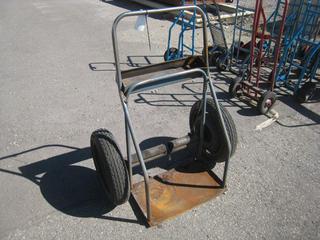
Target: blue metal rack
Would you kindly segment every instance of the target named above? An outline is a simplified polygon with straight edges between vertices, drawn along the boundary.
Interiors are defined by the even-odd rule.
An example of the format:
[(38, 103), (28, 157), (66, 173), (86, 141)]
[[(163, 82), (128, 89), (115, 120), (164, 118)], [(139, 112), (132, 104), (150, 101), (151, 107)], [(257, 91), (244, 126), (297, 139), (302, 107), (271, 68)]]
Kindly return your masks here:
[[(283, 86), (292, 91), (295, 96), (302, 102), (307, 101), (310, 96), (310, 94), (316, 87), (315, 81), (318, 80), (317, 75), (317, 71), (319, 67), (320, 47), (320, 33), (319, 29), (320, 19), (320, 0), (317, 0), (317, 4), (313, 4), (311, 0), (306, 2), (298, 1), (298, 3), (294, 2), (292, 4), (297, 11), (292, 11), (292, 14), (288, 16), (286, 21), (287, 23), (285, 35), (283, 42), (283, 49), (276, 75), (275, 82), (276, 86)], [(308, 81), (310, 84), (305, 85)], [(301, 91), (300, 89), (304, 87)]]
[[(168, 42), (167, 49), (164, 55), (164, 60), (167, 61), (179, 59), (185, 57), (185, 50), (189, 51), (187, 55), (195, 55), (195, 40), (196, 18), (197, 16), (195, 10), (188, 21), (185, 17), (185, 12), (181, 10), (175, 18), (169, 30)], [(220, 12), (218, 5), (214, 2), (213, 4), (209, 5), (206, 4), (206, 0), (201, 1), (200, 5), (197, 0), (193, 0), (193, 5), (199, 5), (205, 14), (207, 18), (208, 22), (206, 24), (210, 31), (209, 31), (212, 39), (213, 45), (208, 47), (209, 57), (209, 61), (211, 66), (217, 66), (219, 70), (223, 70), (227, 67), (228, 55), (228, 48), (221, 19)], [(177, 48), (171, 46), (173, 29), (178, 25), (176, 24), (181, 23), (181, 29), (179, 35), (178, 45)], [(208, 10), (210, 10), (216, 14), (218, 18), (218, 23), (212, 24), (208, 15)], [(191, 45), (187, 45), (185, 42), (185, 32), (191, 30)], [(185, 1), (182, 0), (180, 4), (185, 5)]]
[[(196, 10), (193, 10), (193, 13), (190, 19), (188, 21), (185, 17), (185, 10), (183, 10), (179, 12), (179, 13), (175, 18), (169, 30), (167, 49), (164, 55), (164, 60), (167, 61), (183, 58), (184, 56), (184, 52), (185, 48), (189, 50), (192, 56), (195, 52), (195, 40), (196, 18)], [(179, 48), (176, 48), (172, 47), (171, 43), (172, 37), (172, 32), (173, 30), (180, 21), (181, 25), (181, 29), (179, 34), (178, 47)], [(185, 44), (185, 38), (184, 40), (185, 32), (189, 30), (190, 30), (192, 31), (191, 36), (191, 46)], [(185, 4), (185, 0), (180, 1), (183, 7)], [(195, 6), (197, 2), (196, 0), (195, 0), (193, 2)]]

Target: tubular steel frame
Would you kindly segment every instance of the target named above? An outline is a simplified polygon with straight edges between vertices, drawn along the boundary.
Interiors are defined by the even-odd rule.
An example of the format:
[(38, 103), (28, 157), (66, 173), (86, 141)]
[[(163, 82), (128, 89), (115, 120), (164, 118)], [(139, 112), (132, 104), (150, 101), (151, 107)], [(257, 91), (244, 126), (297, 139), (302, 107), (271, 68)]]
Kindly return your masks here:
[[(304, 79), (312, 81), (315, 77), (317, 70), (319, 67), (319, 58), (320, 44), (319, 33), (320, 5), (314, 5), (311, 0), (299, 3), (299, 11), (288, 17), (288, 24), (290, 27), (291, 21), (294, 23), (294, 29), (287, 33), (284, 40), (284, 49), (279, 64), (275, 79), (277, 85), (286, 87), (287, 89), (292, 90), (296, 95), (302, 84)], [(304, 57), (299, 59), (298, 55), (299, 47), (303, 46), (307, 47), (308, 51), (304, 55)], [(298, 80), (293, 81), (289, 78), (293, 70), (299, 70)], [(311, 61), (316, 57), (316, 61), (310, 67)]]
[[(280, 54), (282, 37), (284, 30), (286, 16), (288, 8), (288, 0), (278, 0), (276, 8), (274, 12), (268, 20), (267, 20), (263, 5), (263, 0), (256, 0), (255, 10), (250, 51), (250, 59), (247, 74), (247, 79), (243, 79), (241, 82), (241, 87), (244, 94), (254, 100), (258, 101), (264, 90), (274, 91), (274, 83), (277, 66)], [(265, 72), (267, 68), (271, 70), (270, 77), (268, 75), (267, 80), (263, 79), (262, 70)], [(282, 19), (279, 24), (279, 31), (276, 35), (275, 28), (276, 20), (278, 16)], [(267, 34), (267, 23), (273, 19), (272, 32)], [(261, 89), (261, 82), (268, 84), (269, 88), (267, 89)], [(281, 3), (283, 6), (282, 16), (279, 12)], [(271, 43), (274, 42), (274, 47), (272, 48)], [(258, 44), (257, 39), (261, 39)], [(258, 32), (260, 28), (262, 32)]]
[[(166, 57), (168, 60), (172, 60), (179, 59), (184, 57), (184, 48), (188, 49), (191, 53), (192, 57), (195, 53), (195, 41), (196, 19), (196, 11), (193, 11), (191, 18), (187, 21), (185, 18), (185, 14), (182, 9), (175, 18), (172, 24), (169, 29), (167, 49)], [(198, 1), (203, 2), (199, 4), (197, 0), (193, 0), (193, 4), (196, 5), (201, 6), (202, 11), (205, 13), (207, 20), (207, 26), (210, 30), (210, 34), (214, 45), (214, 50), (219, 47), (221, 47), (225, 50), (224, 54), (227, 56), (228, 47), (222, 23), (220, 11), (216, 1), (214, 1), (211, 6), (207, 4), (206, 0)], [(181, 22), (181, 30), (179, 34), (178, 47), (178, 55), (170, 56), (171, 41), (172, 37), (172, 32), (173, 28), (177, 25), (180, 20)], [(209, 18), (208, 13), (208, 8), (214, 9), (217, 14), (219, 27), (212, 24)], [(191, 47), (185, 44), (184, 37), (185, 32), (189, 29), (193, 30), (192, 31), (191, 36)], [(221, 35), (220, 38), (221, 43), (216, 41), (217, 38), (214, 33), (214, 29), (219, 30)], [(182, 0), (181, 3), (185, 7), (185, 0)]]
[[(127, 12), (120, 14), (115, 20), (112, 27), (112, 37), (116, 71), (116, 81), (118, 86), (119, 94), (124, 113), (125, 121), (126, 142), (127, 152), (127, 157), (129, 168), (129, 178), (132, 187), (132, 169), (133, 165), (130, 146), (132, 141), (136, 152), (136, 156), (138, 159), (143, 171), (145, 187), (147, 211), (147, 219), (150, 220), (152, 216), (150, 202), (149, 177), (142, 152), (136, 138), (128, 107), (130, 94), (139, 91), (143, 91), (150, 88), (150, 86), (157, 87), (168, 85), (178, 82), (187, 81), (182, 77), (186, 77), (196, 73), (203, 77), (202, 112), (202, 124), (200, 128), (200, 134), (199, 149), (201, 149), (203, 142), (205, 118), (208, 87), (209, 86), (210, 92), (218, 111), (219, 118), (227, 145), (228, 152), (228, 156), (225, 162), (222, 182), (221, 186), (223, 189), (226, 185), (228, 168), (231, 151), (231, 147), (230, 140), (228, 136), (226, 128), (219, 105), (215, 90), (209, 74), (208, 48), (206, 24), (207, 20), (206, 16), (202, 9), (196, 6), (183, 6), (177, 7)], [(203, 70), (199, 68), (187, 70), (183, 72), (162, 76), (156, 79), (146, 80), (133, 85), (124, 93), (122, 90), (122, 85), (123, 81), (121, 71), (118, 45), (117, 28), (120, 21), (126, 17), (153, 14), (165, 12), (170, 12), (181, 11), (183, 10), (194, 10), (200, 14), (202, 18), (203, 30), (203, 36), (205, 68)], [(147, 83), (149, 87), (145, 87)]]
[[(195, 52), (195, 39), (196, 19), (196, 11), (194, 10), (191, 18), (187, 21), (185, 18), (185, 13), (183, 9), (175, 18), (173, 23), (172, 24), (169, 29), (167, 52), (166, 56), (168, 60), (172, 60), (179, 59), (184, 57), (184, 48), (186, 48), (191, 51), (191, 55), (193, 56)], [(171, 41), (173, 28), (177, 25), (180, 20), (181, 22), (181, 30), (179, 34), (178, 47), (178, 54), (174, 56), (170, 56)], [(184, 40), (184, 36), (185, 32), (189, 29), (193, 30), (192, 31), (191, 36), (191, 47), (187, 46)], [(185, 0), (181, 1), (182, 6), (185, 6)], [(194, 5), (196, 5), (197, 1), (198, 0), (193, 0)]]
[[(243, 34), (246, 33), (252, 35), (252, 29), (246, 29), (244, 26), (245, 14), (244, 16), (245, 11), (250, 11), (254, 12), (254, 9), (242, 6), (239, 4), (239, 0), (237, 0), (236, 4), (236, 8), (234, 20), (233, 24), (234, 26), (233, 33), (232, 42), (230, 50), (230, 55), (229, 68), (230, 72), (231, 72), (239, 76), (243, 76), (246, 70), (249, 63), (250, 57), (250, 49), (243, 47), (241, 44), (243, 38)], [(240, 52), (246, 53), (248, 55), (244, 59), (240, 59)]]

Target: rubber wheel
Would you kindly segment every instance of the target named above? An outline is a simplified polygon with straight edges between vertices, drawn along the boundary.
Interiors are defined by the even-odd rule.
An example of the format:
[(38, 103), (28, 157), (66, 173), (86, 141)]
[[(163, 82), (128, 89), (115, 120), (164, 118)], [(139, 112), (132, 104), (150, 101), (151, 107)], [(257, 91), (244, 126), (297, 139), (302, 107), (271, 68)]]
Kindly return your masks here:
[[(223, 135), (223, 131), (219, 116), (218, 111), (213, 99), (208, 99), (206, 107), (207, 114), (206, 115), (204, 130), (204, 148), (202, 152), (202, 158), (207, 161), (209, 166), (214, 166), (216, 162), (225, 162), (228, 158), (228, 153), (227, 142)], [(227, 110), (219, 103), (220, 108), (226, 127), (227, 133), (229, 137), (231, 145), (231, 156), (234, 154), (237, 146), (237, 133), (235, 125), (231, 116)], [(201, 100), (199, 100), (191, 108), (189, 121), (191, 133), (200, 138), (200, 128), (202, 111), (201, 110)]]
[(169, 57), (167, 56), (168, 50), (165, 51), (164, 56), (164, 61), (168, 61), (176, 59), (178, 52), (179, 52), (178, 49), (173, 47), (174, 48), (170, 48), (169, 51)]
[(299, 103), (303, 103), (308, 101), (309, 100), (310, 100), (313, 95), (316, 88), (316, 84), (312, 82), (307, 82), (298, 90), (296, 94), (296, 98)]
[[(224, 49), (220, 47), (216, 47), (210, 46), (208, 47), (209, 59), (209, 64), (210, 66), (214, 66), (219, 67), (218, 64), (218, 59), (222, 56), (226, 56), (223, 54), (224, 50)], [(202, 52), (202, 55), (204, 55), (204, 49)], [(223, 69), (223, 66), (222, 67)]]
[(222, 54), (219, 50), (216, 50), (212, 52), (209, 57), (209, 62), (211, 66), (216, 66), (216, 68), (218, 63), (217, 61)]
[(228, 59), (226, 55), (225, 54), (221, 54), (216, 60), (216, 64), (218, 71), (225, 71), (227, 69), (228, 63)]
[(112, 133), (105, 129), (100, 129), (93, 132), (90, 140), (91, 148), (94, 164), (100, 180), (105, 191), (107, 196), (114, 205), (119, 205), (124, 203), (128, 200), (130, 193), (130, 188), (128, 172), (127, 167), (118, 146), (115, 141)]
[(257, 106), (258, 109), (261, 114), (265, 114), (271, 110), (274, 105), (276, 101), (276, 94), (274, 92), (270, 91), (267, 91), (263, 93), (259, 99)]
[(237, 77), (237, 78), (233, 80), (229, 86), (229, 90), (228, 91), (231, 98), (234, 98), (238, 96), (238, 94), (241, 90), (241, 82), (242, 78), (241, 77)]

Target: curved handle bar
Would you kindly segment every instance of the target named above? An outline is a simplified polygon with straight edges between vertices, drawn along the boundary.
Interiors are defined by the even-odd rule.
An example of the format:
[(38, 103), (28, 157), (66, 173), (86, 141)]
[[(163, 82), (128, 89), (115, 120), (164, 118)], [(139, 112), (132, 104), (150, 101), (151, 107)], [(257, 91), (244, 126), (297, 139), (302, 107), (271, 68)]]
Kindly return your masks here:
[(203, 41), (204, 51), (203, 55), (205, 59), (206, 72), (209, 77), (209, 69), (208, 50), (207, 33), (207, 29), (206, 25), (207, 23), (207, 19), (206, 15), (200, 7), (193, 5), (189, 6), (183, 6), (167, 8), (157, 9), (145, 10), (135, 11), (131, 11), (125, 12), (121, 14), (114, 20), (112, 28), (112, 36), (114, 56), (115, 60), (116, 74), (116, 79), (118, 86), (119, 90), (121, 90), (122, 81), (120, 64), (118, 44), (117, 33), (117, 28), (119, 23), (122, 19), (127, 17), (134, 16), (153, 14), (165, 12), (174, 12), (184, 10), (196, 10), (196, 12), (200, 14), (202, 19), (203, 35)]

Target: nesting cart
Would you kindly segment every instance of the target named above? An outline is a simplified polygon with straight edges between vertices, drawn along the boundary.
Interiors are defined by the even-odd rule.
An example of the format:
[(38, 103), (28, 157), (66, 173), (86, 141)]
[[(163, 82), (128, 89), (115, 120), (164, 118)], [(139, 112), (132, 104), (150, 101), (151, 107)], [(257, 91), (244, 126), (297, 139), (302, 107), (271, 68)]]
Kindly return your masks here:
[(320, 41), (320, 0), (310, 1), (293, 1), (290, 5), (293, 9), (287, 19), (285, 35), (283, 43), (283, 49), (279, 63), (278, 69), (275, 78), (275, 84), (279, 87), (284, 87), (292, 91), (296, 98), (300, 102), (306, 102), (311, 98), (317, 87), (319, 80), (319, 75)]
[[(263, 5), (264, 0), (256, 0), (255, 11), (252, 32), (252, 36), (250, 44), (250, 48), (249, 59), (247, 56), (248, 63), (243, 66), (247, 66), (247, 70), (242, 68), (241, 76), (236, 78), (230, 85), (229, 90), (230, 96), (235, 97), (240, 92), (244, 95), (257, 103), (257, 107), (261, 114), (265, 114), (273, 107), (276, 100), (276, 94), (273, 92), (274, 88), (274, 81), (280, 54), (282, 39), (288, 7), (288, 0), (278, 0), (275, 10), (268, 20)], [(245, 49), (242, 45), (240, 49)]]
[[(116, 205), (126, 202), (131, 193), (150, 225), (155, 225), (167, 219), (175, 216), (215, 197), (226, 190), (227, 171), (230, 158), (235, 151), (237, 143), (237, 135), (235, 125), (228, 111), (219, 104), (209, 73), (207, 34), (205, 25), (207, 21), (205, 13), (198, 6), (182, 6), (170, 8), (135, 11), (123, 13), (115, 19), (112, 30), (112, 34), (116, 71), (116, 81), (118, 86), (119, 94), (124, 113), (125, 125), (127, 157), (124, 158), (112, 133), (105, 129), (99, 129), (91, 134), (91, 149), (96, 170), (109, 199)], [(204, 52), (203, 56), (194, 56), (135, 69), (122, 71), (120, 65), (117, 32), (117, 26), (122, 19), (132, 16), (147, 15), (166, 12), (182, 11), (183, 10), (192, 10), (201, 15), (203, 24), (203, 36)], [(168, 142), (142, 151), (137, 140), (128, 107), (129, 99), (132, 94), (164, 86), (189, 80), (195, 78), (203, 78), (203, 88), (202, 99), (198, 101), (192, 106), (189, 118), (190, 130), (186, 136)], [(186, 161), (183, 165), (156, 176), (151, 177), (146, 167), (146, 163), (185, 149), (190, 149), (190, 161)], [(138, 165), (141, 167), (144, 181), (133, 183), (133, 167)], [(224, 163), (223, 177), (220, 177), (211, 170), (219, 161)], [(135, 149), (135, 154), (131, 154), (131, 143)], [(144, 116), (144, 121), (148, 121), (148, 116)]]
[[(173, 60), (180, 59), (187, 55), (192, 56), (196, 54), (195, 47), (195, 41), (196, 19), (197, 15), (194, 10), (191, 16), (188, 21), (185, 17), (185, 11), (180, 11), (178, 15), (175, 18), (169, 30), (168, 38), (168, 42), (167, 49), (164, 54), (164, 60), (167, 61)], [(209, 60), (210, 66), (215, 66), (221, 71), (226, 69), (228, 64), (228, 48), (224, 31), (221, 19), (220, 11), (219, 7), (215, 1), (208, 1), (212, 4), (207, 4), (206, 0), (198, 1), (200, 0), (193, 0), (193, 4), (200, 6), (207, 18), (206, 26), (209, 30), (212, 42), (212, 45), (208, 46)], [(177, 47), (174, 47), (172, 43), (172, 33), (178, 24), (179, 22), (181, 25), (181, 29), (179, 35)], [(209, 10), (214, 13), (217, 17), (217, 22), (213, 24), (209, 19), (208, 12)], [(191, 31), (191, 45), (186, 44), (185, 35), (187, 31)], [(186, 1), (182, 0), (180, 5), (185, 5)]]
[[(239, 0), (237, 0), (236, 5), (235, 17), (234, 19), (233, 26), (234, 24), (232, 41), (229, 53), (229, 71), (239, 76), (243, 76), (246, 72), (248, 70), (248, 66), (250, 58), (250, 47), (252, 35), (252, 28), (246, 27), (246, 18), (245, 12), (248, 11), (254, 12), (255, 9), (252, 9), (241, 5)], [(250, 40), (248, 42), (248, 36), (250, 36)]]
[[(192, 13), (192, 15), (188, 21), (185, 17), (185, 11), (183, 10), (178, 12), (180, 13), (175, 17), (173, 22), (170, 28), (169, 27), (168, 42), (167, 49), (164, 54), (164, 59), (165, 61), (169, 61), (178, 59), (183, 58), (185, 53), (184, 54), (185, 49), (189, 50), (190, 52), (189, 56), (190, 55), (194, 55), (195, 53), (195, 40), (196, 18), (196, 13), (195, 9)], [(177, 49), (176, 47), (172, 47), (172, 35), (173, 31), (178, 24), (179, 22), (181, 25), (181, 29), (179, 35)], [(185, 40), (185, 36), (186, 32), (191, 30), (191, 46), (186, 44)], [(185, 0), (181, 0), (181, 5), (184, 6), (185, 4)], [(196, 5), (197, 1), (198, 0), (193, 0), (193, 4)]]

